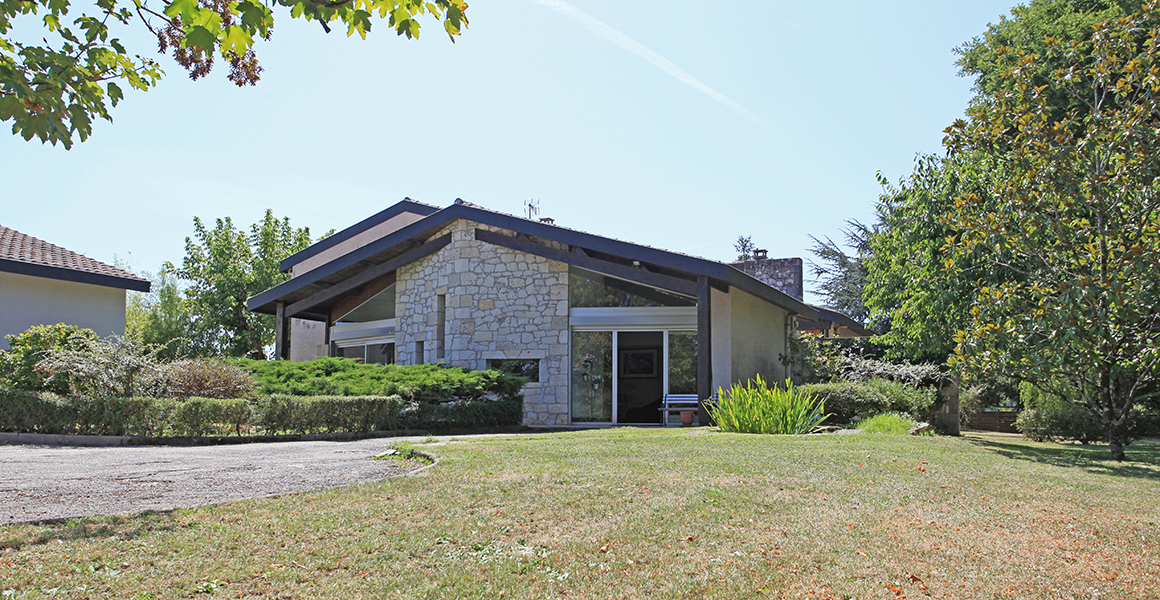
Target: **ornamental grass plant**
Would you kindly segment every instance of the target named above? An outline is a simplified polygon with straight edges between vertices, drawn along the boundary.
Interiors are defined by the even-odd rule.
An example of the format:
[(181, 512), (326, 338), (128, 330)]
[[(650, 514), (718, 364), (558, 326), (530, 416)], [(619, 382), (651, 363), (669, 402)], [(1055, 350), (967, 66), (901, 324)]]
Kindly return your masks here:
[(811, 431), (829, 417), (825, 412), (824, 401), (819, 397), (804, 393), (794, 387), (791, 381), (787, 380), (784, 388), (770, 386), (758, 375), (743, 385), (735, 382), (729, 390), (719, 390), (719, 402), (709, 408), (710, 414), (723, 431), (740, 433), (789, 434), (803, 434)]

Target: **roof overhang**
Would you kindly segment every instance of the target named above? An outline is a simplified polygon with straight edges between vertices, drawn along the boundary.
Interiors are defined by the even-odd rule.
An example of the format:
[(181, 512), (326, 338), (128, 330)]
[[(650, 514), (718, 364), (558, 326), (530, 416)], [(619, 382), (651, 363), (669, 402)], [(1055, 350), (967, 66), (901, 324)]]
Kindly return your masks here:
[(6, 259), (0, 259), (0, 272), (4, 272), (93, 285), (143, 292), (149, 292), (151, 288), (151, 282), (143, 279), (132, 279), (97, 273), (89, 272)]
[[(697, 277), (707, 277), (714, 286), (727, 290), (731, 286), (746, 292), (796, 315), (811, 319), (819, 318), (816, 309), (724, 263), (626, 242), (480, 208), (469, 204), (458, 202), (452, 206), (434, 211), (428, 216), (253, 297), (247, 301), (247, 309), (273, 315), (277, 304), (291, 305), (356, 276), (361, 272), (394, 260), (430, 241), (430, 237), (447, 225), (458, 219), (511, 231), (519, 235), (556, 242), (582, 251), (597, 260), (624, 263), (643, 268), (659, 276), (695, 281)], [(320, 311), (311, 309), (315, 319)]]

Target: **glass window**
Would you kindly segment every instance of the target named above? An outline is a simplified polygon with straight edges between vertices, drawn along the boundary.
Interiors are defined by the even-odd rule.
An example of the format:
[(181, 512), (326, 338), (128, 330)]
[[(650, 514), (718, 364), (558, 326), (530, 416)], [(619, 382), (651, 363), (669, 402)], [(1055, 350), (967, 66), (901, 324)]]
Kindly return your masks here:
[(537, 359), (487, 359), (487, 368), (522, 377), (527, 377), (529, 382), (540, 382), (540, 361)]
[(611, 422), (613, 403), (613, 343), (612, 332), (579, 332), (572, 332), (572, 380), (571, 401), (573, 422)]
[(669, 332), (669, 358), (668, 370), (669, 376), (669, 394), (697, 394), (697, 332)]
[(610, 277), (606, 277), (590, 271), (575, 268), (570, 271), (569, 286), (570, 308), (589, 307), (650, 307), (673, 306), (695, 306), (695, 300), (673, 294), (654, 288)]
[(395, 344), (390, 343), (384, 344), (374, 344), (366, 347), (366, 364), (379, 364), (386, 365), (395, 363)]
[(361, 345), (359, 346), (338, 347), (336, 350), (336, 356), (339, 357), (355, 359), (358, 363), (363, 363), (366, 358), (366, 347)]

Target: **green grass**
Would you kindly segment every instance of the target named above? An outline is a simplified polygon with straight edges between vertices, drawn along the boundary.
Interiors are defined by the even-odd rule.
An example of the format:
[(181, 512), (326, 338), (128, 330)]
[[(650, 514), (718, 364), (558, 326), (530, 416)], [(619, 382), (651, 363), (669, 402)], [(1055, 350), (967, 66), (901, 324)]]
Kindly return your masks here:
[(901, 434), (908, 434), (911, 429), (917, 425), (916, 421), (908, 416), (892, 412), (872, 416), (864, 420), (857, 425), (857, 429), (865, 432), (874, 433)]
[(447, 444), (415, 446), (439, 460), (420, 475), (371, 484), (169, 513), (0, 528), (0, 590), (6, 598), (37, 598), (53, 594), (76, 598), (732, 598), (788, 597), (815, 598), (992, 598), (1156, 598), (1160, 566), (1160, 444), (1150, 439), (1128, 447), (1129, 463), (1107, 462), (1107, 448), (1037, 444), (1009, 434), (970, 434), (963, 438), (894, 436), (768, 436), (718, 433), (707, 429), (624, 429), (509, 437), (473, 438)]

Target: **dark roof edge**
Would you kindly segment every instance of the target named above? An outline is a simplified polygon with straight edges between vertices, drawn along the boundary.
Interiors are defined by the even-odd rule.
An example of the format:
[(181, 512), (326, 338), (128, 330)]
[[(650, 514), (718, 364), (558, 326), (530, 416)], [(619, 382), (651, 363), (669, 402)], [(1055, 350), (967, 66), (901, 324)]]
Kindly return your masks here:
[(44, 278), (144, 292), (149, 292), (151, 288), (151, 282), (143, 279), (128, 278), (82, 271), (33, 263), (4, 259), (0, 259), (0, 271)]
[(282, 260), (279, 265), (280, 271), (285, 272), (295, 265), (361, 233), (404, 212), (409, 212), (427, 217), (441, 209), (437, 207), (416, 202), (407, 197), (403, 200), (378, 213), (332, 235)]
[(823, 307), (816, 307), (820, 319), (833, 322), (852, 330), (861, 335), (868, 336), (872, 336), (876, 334), (865, 326), (865, 325), (838, 311)]
[(338, 271), (414, 237), (422, 233), (438, 227), (455, 219), (454, 210), (462, 207), (456, 205), (439, 210), (416, 222), (406, 226), (368, 244), (321, 265), (297, 277), (291, 279), (247, 299), (246, 304), (248, 310), (253, 311), (285, 295), (299, 290)]
[(420, 233), (440, 227), (456, 219), (462, 219), (564, 243), (709, 277), (736, 287), (795, 314), (816, 318), (816, 309), (724, 263), (635, 244), (584, 232), (538, 222), (465, 204), (454, 204), (317, 268), (248, 299), (247, 308), (253, 311), (286, 294), (294, 292), (327, 276), (407, 240)]

